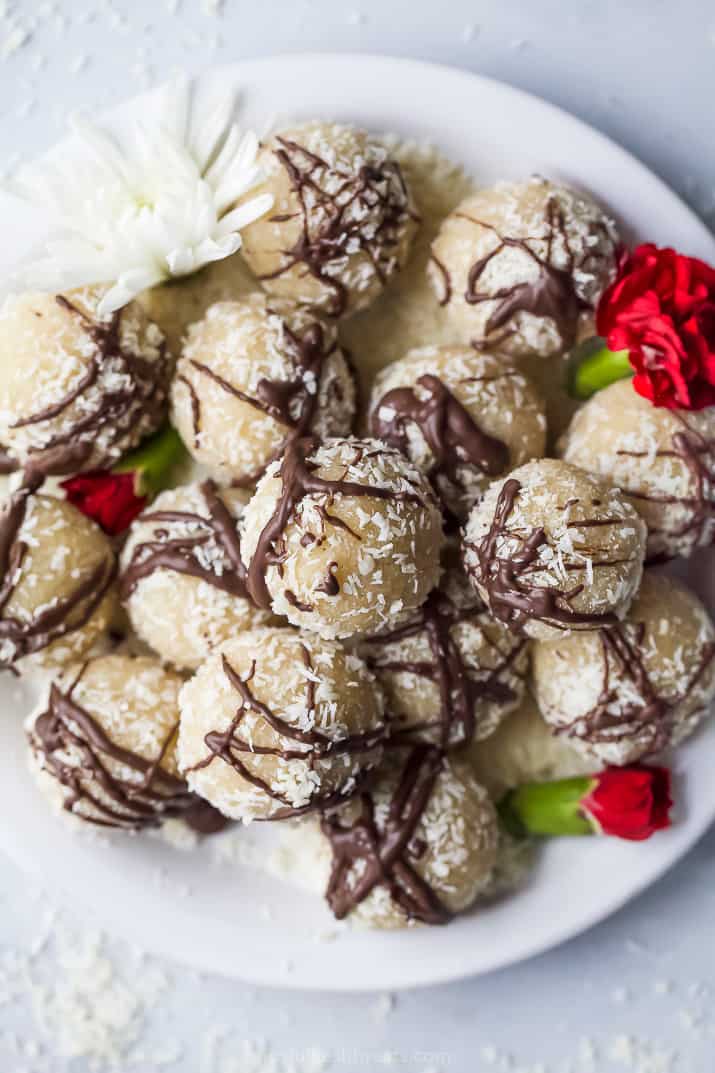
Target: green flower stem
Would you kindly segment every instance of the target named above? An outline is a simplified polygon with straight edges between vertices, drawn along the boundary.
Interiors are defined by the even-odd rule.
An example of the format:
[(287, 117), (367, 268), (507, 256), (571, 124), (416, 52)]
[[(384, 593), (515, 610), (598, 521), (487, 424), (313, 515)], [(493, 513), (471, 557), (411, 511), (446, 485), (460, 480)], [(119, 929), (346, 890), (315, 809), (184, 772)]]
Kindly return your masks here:
[(585, 835), (597, 833), (595, 827), (584, 815), (581, 809), (581, 801), (593, 788), (593, 780), (588, 777), (576, 777), (543, 783), (528, 783), (508, 792), (499, 802), (498, 809), (501, 821), (508, 832), (516, 836), (535, 835), (551, 836), (570, 835)]
[(116, 473), (135, 472), (135, 495), (152, 497), (170, 484), (170, 474), (175, 465), (185, 457), (186, 450), (176, 430), (167, 423), (162, 429), (142, 443), (139, 447), (122, 458), (121, 462), (113, 468)]
[(632, 377), (634, 370), (630, 363), (628, 350), (612, 351), (604, 346), (592, 353), (576, 364), (571, 374), (568, 392), (577, 399), (587, 399), (600, 390), (621, 379)]

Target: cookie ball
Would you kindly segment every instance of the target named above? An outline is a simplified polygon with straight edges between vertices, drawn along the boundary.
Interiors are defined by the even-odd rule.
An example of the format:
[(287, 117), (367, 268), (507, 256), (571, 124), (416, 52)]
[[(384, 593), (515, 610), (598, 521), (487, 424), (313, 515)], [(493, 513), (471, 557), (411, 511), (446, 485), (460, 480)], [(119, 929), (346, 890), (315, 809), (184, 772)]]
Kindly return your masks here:
[(406, 261), (418, 219), (407, 184), (397, 162), (389, 158), (387, 149), (356, 128), (321, 122), (311, 122), (271, 137), (259, 154), (258, 163), (267, 178), (255, 192), (273, 194), (274, 202), (271, 212), (242, 229), (242, 255), (268, 293), (306, 304), (330, 317), (341, 317), (369, 306)]
[(6, 498), (0, 510), (0, 668), (31, 665), (58, 666), (80, 658), (87, 653), (109, 626), (116, 607), (115, 589), (116, 563), (110, 543), (99, 527), (65, 501), (43, 495), (34, 495), (29, 487), (22, 487)]
[(463, 545), (464, 564), (471, 580), (493, 616), (512, 629), (537, 639), (551, 639), (566, 631), (592, 630), (615, 623), (628, 609), (641, 581), (646, 535), (645, 524), (619, 490), (560, 460), (542, 459), (517, 468), (507, 479), (494, 482), (468, 518)]
[(211, 306), (203, 319), (190, 327), (172, 386), (172, 411), (174, 423), (194, 458), (206, 465), (215, 475), (247, 485), (252, 485), (292, 439), (313, 433), (323, 437), (350, 433), (355, 409), (355, 385), (347, 360), (337, 344), (335, 329), (316, 320), (309, 312), (283, 304), (280, 313), (264, 295), (252, 295), (240, 301), (221, 302)]
[(140, 305), (133, 301), (108, 318), (100, 319), (96, 310), (102, 291), (95, 289), (55, 295), (29, 293), (7, 298), (0, 309), (0, 444), (24, 465), (31, 461), (46, 472), (65, 473), (108, 466), (158, 427), (165, 417), (170, 364), (160, 329), (148, 319)]
[(193, 800), (177, 768), (178, 695), (183, 679), (153, 660), (112, 653), (69, 668), (52, 684), (38, 710), (28, 719), (27, 730), (31, 764), (41, 789), (54, 808), (95, 826), (133, 830), (155, 827), (171, 818), (187, 815)]
[(429, 346), (410, 351), (406, 356), (387, 367), (375, 380), (370, 403), (370, 429), (374, 436), (403, 451), (431, 480), (448, 511), (462, 521), (485, 489), (490, 480), (533, 458), (541, 458), (545, 452), (546, 422), (543, 403), (529, 380), (514, 368), (493, 357), (466, 346)]
[(653, 560), (689, 555), (698, 546), (711, 545), (715, 540), (715, 407), (692, 412), (655, 407), (634, 391), (630, 380), (621, 380), (597, 393), (575, 415), (561, 443), (563, 458), (619, 486), (644, 520), (648, 529), (647, 558)]
[(426, 479), (396, 450), (371, 439), (335, 439), (324, 441), (296, 441), (290, 445), (282, 459), (270, 466), (246, 509), (243, 521), (242, 556), (248, 572), (248, 589), (256, 605), (285, 617), (292, 623), (331, 639), (376, 632), (396, 621), (399, 614), (418, 608), (438, 581), (442, 532), (439, 506)]
[(119, 592), (135, 632), (165, 660), (181, 668), (196, 668), (214, 647), (237, 632), (274, 621), (270, 614), (256, 608), (247, 594), (245, 570), (240, 553), (239, 523), (249, 494), (237, 489), (219, 489), (211, 479), (162, 492), (131, 526), (120, 560)]
[(591, 773), (596, 767), (593, 757), (586, 757), (576, 749), (566, 736), (556, 734), (544, 719), (530, 693), (526, 692), (519, 707), (509, 715), (488, 739), (474, 740), (465, 755), (478, 782), (484, 785), (494, 800), (498, 801), (509, 790), (528, 782), (542, 782)]
[(409, 749), (389, 750), (384, 764), (368, 789), (342, 808), (325, 816), (304, 835), (311, 868), (320, 876), (328, 903), (338, 919), (348, 918), (370, 928), (395, 929), (417, 924), (444, 924), (455, 914), (470, 907), (489, 882), (497, 859), (498, 827), (495, 810), (487, 794), (465, 765), (446, 758), (441, 750), (419, 744)]
[(337, 645), (292, 630), (267, 628), (240, 633), (214, 651), (180, 692), (179, 760), (190, 787), (226, 816), (236, 820), (281, 819), (342, 802), (358, 790), (366, 773), (380, 762), (385, 731), (382, 700), (377, 684), (363, 662)]
[(438, 588), (432, 592), (425, 603), (395, 628), (361, 642), (359, 651), (379, 681), (385, 695), (391, 736), (399, 740), (428, 742), (446, 748), (484, 739), (494, 732), (506, 715), (518, 705), (523, 695), (528, 667), (528, 646), (525, 638), (515, 635), (488, 613), (460, 568), (453, 566), (445, 571)]
[(694, 595), (670, 578), (646, 571), (640, 591), (625, 620), (614, 627), (534, 646), (534, 684), (539, 705), (546, 721), (576, 749), (607, 764), (627, 764), (681, 742), (702, 721), (715, 694), (715, 630), (706, 609)]
[(594, 312), (600, 297), (616, 275), (618, 235), (613, 221), (586, 195), (538, 177), (524, 183), (501, 183), (468, 196), (446, 219), (433, 243), (428, 272), (437, 300), (446, 308), (461, 336), (479, 347), (519, 357), (550, 357), (572, 347), (582, 333), (591, 334)]

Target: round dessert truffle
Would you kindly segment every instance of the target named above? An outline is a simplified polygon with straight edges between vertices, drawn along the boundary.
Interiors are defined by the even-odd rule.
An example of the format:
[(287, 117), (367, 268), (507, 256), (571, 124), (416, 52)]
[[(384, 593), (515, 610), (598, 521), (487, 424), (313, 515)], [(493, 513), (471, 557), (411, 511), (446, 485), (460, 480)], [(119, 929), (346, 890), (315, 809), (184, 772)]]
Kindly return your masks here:
[(292, 439), (313, 433), (322, 437), (349, 434), (355, 410), (355, 387), (352, 373), (337, 343), (335, 329), (316, 320), (310, 313), (284, 303), (280, 312), (262, 295), (253, 294), (240, 301), (212, 304), (203, 319), (190, 327), (172, 386), (173, 421), (193, 456), (217, 474), (245, 485), (253, 484)]
[(635, 392), (630, 380), (621, 380), (597, 393), (575, 415), (561, 443), (561, 451), (566, 460), (605, 478), (622, 489), (648, 526), (647, 558), (652, 560), (689, 555), (697, 546), (710, 545), (715, 541), (715, 407), (694, 411), (669, 410), (655, 406)]
[(592, 757), (586, 757), (573, 746), (568, 738), (554, 733), (541, 714), (535, 701), (527, 691), (518, 708), (508, 716), (488, 739), (475, 740), (465, 755), (477, 779), (497, 802), (507, 791), (529, 782), (542, 782), (591, 773), (598, 766)]
[(257, 606), (287, 617), (290, 622), (331, 639), (375, 632), (395, 622), (402, 612), (416, 609), (439, 580), (439, 559), (442, 531), (439, 507), (427, 480), (397, 451), (375, 440), (335, 439), (326, 441), (304, 440), (291, 442), (282, 460), (271, 465), (246, 509), (243, 521), (242, 556), (247, 568), (248, 590)]
[(116, 575), (115, 557), (109, 541), (98, 527), (67, 502), (44, 495), (33, 495), (31, 486), (23, 486), (8, 496), (0, 509), (0, 669), (28, 660), (33, 664), (58, 665), (83, 657), (110, 624), (116, 605), (113, 583)]
[(440, 749), (427, 745), (389, 750), (382, 768), (366, 790), (343, 808), (324, 814), (319, 823), (311, 823), (305, 835), (311, 866), (322, 880), (326, 898), (337, 919), (348, 917), (371, 928), (393, 929), (421, 923), (444, 924), (455, 914), (468, 908), (488, 885), (497, 859), (498, 827), (495, 810), (485, 790), (476, 781), (466, 765), (446, 758)]
[(338, 645), (288, 629), (264, 629), (243, 632), (214, 651), (180, 692), (179, 760), (190, 787), (227, 817), (246, 822), (256, 819), (283, 819), (344, 801), (358, 790), (365, 774), (380, 762), (385, 731), (382, 700), (377, 684), (363, 662)]
[(618, 237), (613, 221), (588, 196), (538, 177), (524, 183), (501, 183), (468, 196), (446, 219), (433, 243), (428, 273), (439, 302), (447, 308), (459, 333), (479, 346), (518, 357), (551, 357), (573, 346), (582, 331), (590, 331), (595, 307), (616, 273)]
[(165, 416), (170, 366), (161, 331), (147, 316), (135, 301), (103, 320), (95, 311), (101, 295), (100, 289), (69, 292), (67, 296), (29, 293), (7, 298), (0, 309), (0, 444), (25, 466), (30, 461), (45, 472), (64, 473), (107, 466), (157, 428)]
[(31, 762), (40, 786), (54, 808), (96, 826), (134, 830), (157, 826), (169, 818), (188, 815), (195, 801), (178, 772), (176, 750), (178, 723), (178, 695), (183, 679), (151, 659), (111, 653), (68, 668), (58, 681), (52, 683), (38, 711), (29, 718), (27, 728)]
[(387, 150), (360, 130), (335, 124), (312, 122), (274, 135), (260, 151), (258, 162), (266, 180), (250, 194), (269, 192), (275, 198), (271, 212), (242, 229), (242, 255), (269, 293), (307, 304), (331, 317), (340, 317), (369, 306), (407, 259), (418, 221), (410, 193), (398, 163), (389, 158)]
[(645, 524), (620, 491), (565, 462), (543, 458), (518, 468), (507, 479), (494, 482), (470, 515), (464, 534), (463, 555), (466, 570), (492, 615), (512, 629), (537, 639), (550, 639), (568, 630), (592, 630), (615, 623), (628, 609), (641, 581), (646, 535)]
[(376, 379), (370, 403), (370, 428), (373, 435), (402, 450), (432, 481), (450, 514), (462, 520), (482, 494), (490, 480), (531, 459), (544, 456), (547, 428), (543, 404), (528, 378), (502, 361), (467, 346), (429, 346), (410, 351), (405, 357), (388, 366)]
[(425, 603), (396, 627), (362, 641), (358, 650), (384, 689), (391, 736), (396, 739), (428, 742), (447, 748), (483, 739), (493, 733), (506, 715), (518, 705), (524, 693), (528, 662), (527, 640), (514, 634), (489, 614), (459, 567), (453, 566), (446, 570), (439, 587), (432, 592)]
[(271, 615), (256, 608), (247, 594), (245, 570), (241, 559), (238, 523), (249, 495), (237, 489), (219, 490), (211, 479), (162, 492), (132, 525), (120, 559), (119, 591), (135, 632), (165, 660), (184, 668), (196, 668), (215, 646), (238, 631), (270, 623)]
[(628, 764), (684, 740), (706, 715), (715, 693), (715, 630), (705, 608), (694, 595), (670, 578), (646, 571), (640, 591), (624, 622), (595, 632), (570, 636), (534, 647), (534, 682), (538, 703), (547, 722), (575, 748), (608, 764)]

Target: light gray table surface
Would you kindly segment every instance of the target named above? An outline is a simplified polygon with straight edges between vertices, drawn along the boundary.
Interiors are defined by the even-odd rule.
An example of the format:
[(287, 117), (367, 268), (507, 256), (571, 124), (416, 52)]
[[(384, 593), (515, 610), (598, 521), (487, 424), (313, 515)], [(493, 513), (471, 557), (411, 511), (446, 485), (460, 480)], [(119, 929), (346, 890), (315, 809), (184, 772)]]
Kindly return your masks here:
[[(584, 1073), (711, 1073), (715, 1068), (715, 1027), (711, 991), (715, 983), (715, 832), (711, 832), (674, 872), (610, 920), (563, 947), (515, 968), (459, 984), (393, 996), (304, 995), (255, 989), (145, 958), (122, 942), (96, 933), (71, 905), (59, 905), (50, 888), (41, 892), (8, 861), (0, 860), (0, 1071), (8, 1073), (167, 1069), (178, 1073), (298, 1073), (396, 1068), (412, 1073)], [(355, 4), (324, 0), (173, 0), (0, 0), (0, 170), (7, 171), (58, 137), (69, 110), (103, 107), (163, 78), (172, 67), (194, 70), (235, 59), (299, 50), (363, 50), (432, 59), (491, 75), (557, 102), (627, 146), (712, 222), (715, 218), (715, 146), (712, 113), (715, 90), (715, 7), (707, 0), (440, 0), (356, 0)]]

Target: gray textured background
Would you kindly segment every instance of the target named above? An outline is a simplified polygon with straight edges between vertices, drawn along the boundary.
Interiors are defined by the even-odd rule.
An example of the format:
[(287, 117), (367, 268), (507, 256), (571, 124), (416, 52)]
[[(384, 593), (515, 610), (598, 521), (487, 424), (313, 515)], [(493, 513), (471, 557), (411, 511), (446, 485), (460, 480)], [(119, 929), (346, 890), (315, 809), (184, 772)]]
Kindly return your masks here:
[[(91, 1068), (148, 1071), (159, 1063), (176, 1073), (285, 1073), (323, 1068), (349, 1071), (397, 1068), (413, 1073), (586, 1073), (713, 1073), (715, 1030), (710, 989), (715, 984), (713, 914), (715, 903), (715, 834), (711, 834), (673, 874), (611, 920), (558, 950), (521, 966), (470, 982), (388, 998), (262, 992), (142, 959), (122, 943), (90, 936), (69, 905), (55, 929), (51, 894), (38, 892), (3, 859), (0, 869), (0, 1068), (5, 1073), (83, 1073)], [(715, 90), (715, 7), (705, 0), (573, 0), (443, 0), (435, 5), (403, 0), (359, 0), (353, 5), (334, 0), (227, 0), (223, 5), (199, 0), (62, 0), (54, 3), (0, 2), (0, 170), (7, 171), (58, 136), (68, 110), (103, 106), (161, 80), (173, 66), (194, 70), (235, 59), (291, 50), (323, 49), (376, 51), (439, 60), (494, 76), (560, 104), (630, 148), (713, 223), (715, 219), (715, 145), (711, 112)], [(95, 976), (104, 956), (115, 967), (102, 982), (102, 1004), (90, 1014), (105, 1027), (72, 1058), (73, 1036), (61, 1031), (87, 1003), (78, 980)], [(148, 1000), (143, 1011), (127, 999), (140, 980)], [(45, 984), (34, 1013), (29, 997), (30, 979)], [(120, 1044), (133, 1034), (137, 1040), (122, 1054)]]

